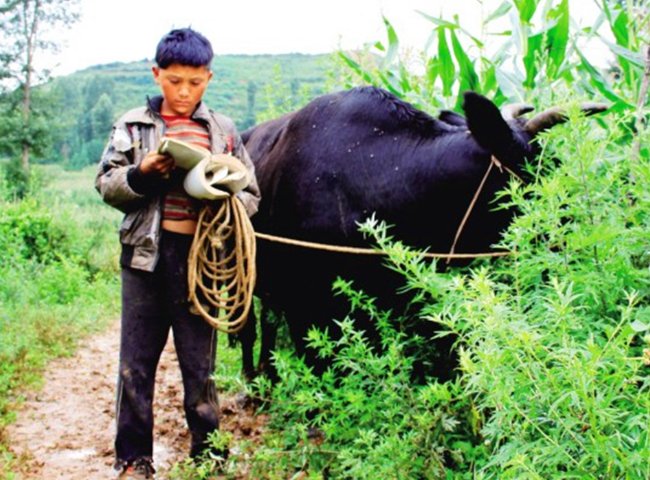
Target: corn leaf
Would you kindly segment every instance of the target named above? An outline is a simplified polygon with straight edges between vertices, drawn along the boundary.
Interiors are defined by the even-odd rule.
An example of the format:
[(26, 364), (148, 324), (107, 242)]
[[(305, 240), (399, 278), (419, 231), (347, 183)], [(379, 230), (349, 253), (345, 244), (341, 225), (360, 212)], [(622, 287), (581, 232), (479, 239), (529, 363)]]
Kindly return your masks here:
[[(509, 15), (509, 20), (511, 31), (510, 35), (511, 39), (510, 41), (514, 47), (516, 51), (515, 55), (519, 56), (523, 56), (526, 50), (527, 38), (526, 33), (528, 29), (523, 25), (519, 21), (517, 13), (514, 11), (510, 11), (508, 17)], [(502, 48), (508, 48), (504, 44)]]
[(613, 53), (617, 55), (619, 61), (623, 59), (627, 61), (640, 68), (644, 68), (645, 64), (644, 58), (642, 54), (638, 52), (632, 51), (625, 47), (611, 42), (604, 38), (600, 39), (607, 45)]
[(462, 93), (469, 90), (474, 90), (467, 77), (461, 75), (457, 95), (457, 99), (454, 108), (457, 111), (461, 111), (462, 105), (464, 98)]
[(629, 46), (629, 36), (628, 31), (629, 19), (627, 13), (624, 9), (620, 9), (617, 13), (615, 19), (610, 25), (612, 32), (613, 33), (617, 43), (625, 47)]
[(438, 51), (439, 71), (443, 86), (443, 96), (448, 97), (452, 95), (452, 89), (455, 79), (455, 68), (446, 38), (446, 28), (438, 28)]
[(350, 68), (364, 80), (364, 82), (371, 84), (373, 83), (373, 79), (370, 74), (363, 69), (358, 63), (341, 51), (339, 51), (338, 55), (349, 68)]
[(442, 27), (451, 29), (460, 28), (458, 25), (442, 18), (434, 17), (427, 14), (423, 12), (419, 12), (422, 16), (439, 27)]
[(476, 91), (481, 91), (479, 82), (479, 78), (475, 70), (474, 64), (463, 48), (453, 29), (450, 33), (453, 51), (459, 67), (461, 80), (467, 84), (467, 88)]
[(389, 91), (398, 97), (403, 97), (403, 93), (394, 85), (398, 83), (395, 79), (395, 75), (391, 72), (384, 72), (380, 71), (377, 73), (385, 89)]
[(427, 60), (426, 71), (426, 78), (428, 89), (433, 90), (436, 80), (440, 74), (441, 65), (437, 57), (432, 56)]
[(635, 107), (612, 90), (609, 84), (603, 77), (599, 70), (594, 67), (587, 59), (577, 47), (576, 51), (581, 60), (580, 69), (587, 73), (590, 79), (591, 85), (597, 89), (604, 97), (613, 102), (619, 104), (626, 105), (631, 108)]
[(400, 63), (399, 68), (400, 87), (403, 92), (411, 92), (414, 88), (410, 81), (410, 74), (408, 70), (404, 64)]
[(510, 101), (523, 102), (525, 97), (522, 87), (522, 79), (515, 73), (508, 72), (499, 66), (495, 66), (495, 78), (499, 88)]
[(483, 80), (483, 93), (487, 94), (491, 92), (495, 92), (498, 88), (498, 83), (496, 77), (496, 68), (494, 64), (490, 64), (484, 73)]
[(514, 0), (514, 3), (517, 8), (519, 12), (519, 16), (522, 23), (529, 24), (537, 8), (538, 0)]
[[(610, 9), (608, 1), (602, 0), (601, 7), (608, 21), (611, 30), (615, 38), (616, 44), (624, 48), (630, 48), (629, 42), (630, 42), (628, 31), (629, 18), (625, 9), (620, 6), (616, 6), (612, 9)], [(624, 73), (625, 78), (629, 78), (631, 73), (631, 68), (626, 57), (618, 56), (620, 66)], [(605, 39), (603, 39), (607, 43), (611, 43)]]
[(526, 76), (524, 86), (529, 89), (535, 88), (535, 79), (539, 70), (538, 63), (539, 59), (543, 54), (543, 45), (545, 32), (540, 32), (540, 33), (529, 36), (527, 40), (527, 48), (523, 60)]
[(386, 17), (383, 17), (382, 16), (388, 38), (388, 50), (385, 57), (384, 61), (386, 66), (391, 65), (395, 59), (398, 53), (399, 47), (399, 40), (397, 35), (391, 23)]
[(568, 0), (562, 0), (562, 2), (554, 9), (549, 12), (549, 18), (556, 21), (555, 25), (547, 31), (546, 40), (547, 44), (545, 49), (548, 53), (547, 66), (547, 75), (551, 81), (557, 76), (560, 69), (566, 58), (566, 53), (569, 37), (569, 5)]
[(459, 23), (458, 16), (454, 16), (455, 22), (451, 22), (446, 20), (428, 15), (425, 13), (418, 11), (422, 16), (433, 23), (439, 27), (447, 28), (451, 30), (456, 30), (460, 31), (469, 38), (478, 46), (481, 47), (483, 46), (483, 42), (479, 38), (474, 36), (467, 30), (463, 28)]

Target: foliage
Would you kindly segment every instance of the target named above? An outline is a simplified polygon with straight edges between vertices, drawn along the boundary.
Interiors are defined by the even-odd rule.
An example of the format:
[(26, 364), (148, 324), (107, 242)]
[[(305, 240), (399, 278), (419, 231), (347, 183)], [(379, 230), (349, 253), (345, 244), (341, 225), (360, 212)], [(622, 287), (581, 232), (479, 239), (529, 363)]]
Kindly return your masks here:
[(570, 129), (556, 130), (551, 136), (558, 155), (566, 161), (527, 187), (515, 186), (508, 192), (523, 212), (504, 237), (503, 247), (518, 252), (509, 260), (492, 268), (475, 268), (469, 276), (452, 278), (448, 292), (441, 301), (427, 305), (422, 313), (459, 336), (462, 378), (486, 421), (482, 432), (491, 449), (489, 461), (480, 471), (485, 478), (647, 478), (650, 449), (647, 432), (650, 410), (648, 358), (648, 296), (648, 198), (643, 185), (648, 179), (647, 156), (642, 165), (625, 162), (629, 148), (616, 147), (610, 135), (595, 139), (590, 126), (574, 117)]
[(21, 166), (19, 160), (17, 158), (7, 161), (0, 165), (0, 176), (3, 182), (6, 186), (6, 190), (5, 195), (20, 198), (26, 197), (30, 188), (30, 175)]
[(614, 39), (603, 39), (614, 55), (615, 61), (613, 68), (614, 82), (608, 81), (588, 60), (584, 52), (578, 51), (580, 61), (579, 70), (590, 82), (581, 82), (589, 92), (598, 92), (611, 101), (619, 108), (635, 108), (638, 98), (638, 91), (643, 73), (644, 64), (643, 47), (650, 45), (650, 35), (648, 27), (650, 23), (650, 10), (647, 5), (643, 8), (641, 3), (637, 6), (632, 2), (627, 2), (627, 5), (615, 4), (604, 0), (599, 3), (603, 15)]
[(34, 76), (41, 74), (41, 80), (47, 77), (47, 72), (34, 72), (35, 65), (34, 60), (38, 53), (44, 51), (58, 52), (59, 45), (55, 39), (59, 29), (75, 22), (78, 18), (77, 8), (79, 0), (4, 0), (0, 6), (0, 24), (5, 35), (5, 41), (0, 52), (0, 67), (3, 79), (12, 79), (17, 85), (30, 87), (40, 79)]
[[(56, 126), (54, 149), (41, 156), (42, 160), (63, 163), (66, 167), (76, 169), (91, 164), (96, 164), (109, 135), (112, 123), (127, 110), (144, 105), (147, 96), (154, 96), (160, 93), (151, 76), (151, 60), (128, 63), (115, 63), (96, 66), (54, 80), (43, 86), (43, 94), (55, 100), (59, 108), (57, 117), (50, 122), (50, 127)], [(289, 54), (285, 55), (226, 55), (214, 57), (213, 65), (214, 77), (204, 96), (204, 100), (211, 108), (232, 118), (241, 131), (269, 117), (267, 113), (296, 107), (307, 98), (324, 92), (329, 55), (315, 55)]]
[[(453, 381), (445, 384), (435, 382), (414, 388), (410, 383), (414, 360), (406, 354), (407, 339), (394, 325), (388, 313), (376, 310), (371, 299), (352, 290), (347, 282), (340, 281), (336, 288), (351, 298), (353, 305), (368, 314), (378, 323), (383, 349), (379, 351), (370, 347), (362, 332), (354, 328), (354, 307), (350, 317), (338, 322), (343, 335), (335, 341), (324, 332), (313, 330), (309, 333), (309, 342), (322, 356), (334, 358), (332, 366), (323, 376), (317, 376), (300, 360), (284, 352), (278, 352), (275, 359), (280, 375), (270, 407), (272, 421), (270, 425), (277, 433), (277, 437), (271, 437), (267, 446), (254, 452), (252, 473), (255, 478), (280, 478), (284, 475), (302, 471), (312, 474), (314, 478), (347, 478), (362, 479), (385, 478), (442, 478), (447, 457), (462, 456), (463, 446), (456, 441), (464, 436), (472, 437), (471, 427), (459, 427), (460, 422), (454, 410), (459, 410), (459, 385)], [(262, 392), (269, 386), (261, 382)]]
[[(463, 91), (470, 89), (489, 96), (499, 105), (505, 101), (518, 102), (532, 100), (554, 88), (568, 88), (580, 95), (591, 97), (598, 93), (608, 99), (616, 110), (629, 110), (635, 107), (644, 66), (642, 49), (650, 40), (647, 27), (650, 20), (650, 10), (644, 7), (599, 0), (589, 7), (600, 9), (601, 14), (592, 26), (580, 27), (570, 14), (582, 6), (580, 2), (565, 0), (479, 0), (482, 16), (480, 34), (476, 35), (464, 28), (457, 16), (450, 20), (420, 12), (433, 25), (428, 47), (418, 56), (400, 50), (399, 37), (389, 20), (385, 19), (387, 41), (375, 43), (360, 54), (340, 53), (341, 62), (350, 69), (346, 84), (369, 83), (380, 86), (426, 110), (433, 111), (442, 108), (460, 109)], [(597, 65), (592, 48), (602, 43), (608, 47), (615, 62), (614, 68), (621, 75), (612, 75)], [(412, 64), (419, 68), (406, 68)]]
[[(69, 26), (79, 18), (76, 9), (79, 0), (5, 0), (0, 7), (0, 22), (5, 42), (0, 48), (0, 80), (5, 80), (0, 86), (20, 93), (20, 107), (10, 128), (17, 136), (14, 148), (20, 150), (21, 166), (24, 171), (29, 172), (29, 158), (34, 142), (44, 143), (46, 128), (42, 116), (32, 101), (32, 91), (39, 78), (47, 78), (48, 72), (36, 72), (36, 59), (39, 52), (46, 51), (56, 52), (58, 47), (52, 36), (61, 27)], [(7, 128), (0, 127), (0, 131)]]
[(3, 280), (0, 286), (0, 403), (0, 454), (9, 464), (13, 461), (6, 449), (2, 433), (3, 427), (12, 420), (15, 407), (25, 389), (38, 386), (41, 373), (50, 358), (69, 355), (82, 335), (105, 327), (107, 321), (116, 316), (119, 293), (117, 282), (116, 217), (113, 211), (98, 209), (100, 200), (92, 188), (93, 169), (76, 176), (68, 174), (64, 178), (62, 169), (47, 167), (34, 167), (35, 177), (42, 179), (26, 200), (16, 200), (4, 190), (6, 185), (0, 184), (0, 274)]
[(283, 82), (282, 67), (278, 64), (274, 69), (272, 79), (262, 89), (263, 104), (265, 105), (265, 109), (255, 117), (256, 123), (260, 123), (269, 120), (277, 118), (288, 112), (296, 110), (305, 105), (308, 101), (322, 93), (322, 85), (315, 84), (300, 83), (296, 78), (288, 82)]
[[(319, 377), (286, 351), (276, 350), (276, 364), (281, 380), (276, 386), (261, 378), (253, 389), (273, 417), (262, 447), (239, 442), (224, 465), (217, 466), (214, 459), (176, 465), (171, 478), (236, 478), (243, 471), (251, 478), (455, 478), (459, 479), (546, 478), (650, 478), (650, 332), (649, 157), (650, 132), (645, 126), (647, 99), (640, 96), (644, 65), (638, 54), (647, 39), (648, 11), (637, 2), (597, 1), (602, 15), (594, 26), (578, 29), (569, 13), (578, 1), (506, 0), (498, 4), (485, 0), (482, 35), (473, 37), (456, 18), (451, 21), (423, 14), (432, 24), (431, 50), (422, 54), (420, 72), (406, 66), (413, 58), (402, 57), (397, 34), (386, 18), (388, 44), (377, 43), (362, 56), (340, 54), (349, 71), (348, 85), (361, 81), (382, 86), (425, 109), (458, 108), (459, 93), (471, 87), (501, 102), (516, 100), (534, 101), (537, 106), (569, 103), (567, 127), (556, 127), (542, 137), (544, 155), (529, 167), (535, 181), (525, 185), (513, 181), (500, 198), (520, 212), (498, 246), (514, 253), (505, 259), (476, 261), (468, 268), (439, 273), (437, 266), (391, 237), (389, 227), (375, 219), (361, 226), (391, 258), (391, 268), (402, 273), (420, 308), (419, 322), (433, 322), (453, 340), (458, 358), (457, 375), (447, 381), (433, 379), (416, 386), (409, 381), (414, 362), (413, 343), (401, 333), (401, 319), (376, 309), (374, 302), (342, 279), (335, 288), (350, 299), (351, 315), (337, 321), (344, 335), (333, 340), (326, 332), (310, 331), (309, 344), (335, 361), (327, 373)], [(46, 358), (66, 352), (77, 334), (114, 309), (116, 304), (114, 236), (116, 217), (97, 207), (98, 199), (61, 184), (56, 194), (45, 187), (31, 189), (48, 193), (18, 204), (7, 191), (6, 182), (2, 184), (0, 257), (0, 418), (6, 423), (19, 386), (35, 382)], [(114, 114), (141, 103), (142, 92), (152, 90), (146, 62), (97, 67), (47, 87), (62, 98), (72, 114), (60, 115), (66, 133), (55, 150), (68, 162), (97, 141), (112, 104)], [(235, 70), (230, 78), (226, 65), (243, 59), (229, 56), (220, 58), (213, 107), (249, 124), (259, 120), (263, 82), (241, 82)], [(583, 41), (602, 37), (601, 26), (614, 35), (608, 44), (615, 57), (616, 76), (594, 66)], [(585, 121), (571, 101), (600, 95), (612, 102), (609, 116)], [(371, 347), (354, 325), (356, 315), (371, 315), (379, 327), (382, 348)], [(273, 78), (272, 57), (251, 57), (256, 66), (251, 72)], [(242, 387), (241, 380), (227, 380), (230, 367), (220, 362), (219, 382), (232, 389)], [(296, 105), (273, 103), (282, 97), (270, 95), (265, 106), (275, 116)], [(303, 90), (286, 81), (277, 91), (286, 96)], [(217, 448), (235, 443), (229, 435), (215, 435)], [(314, 86), (323, 76), (314, 73)], [(632, 141), (643, 147), (633, 152)], [(79, 179), (68, 173), (72, 185)], [(84, 165), (82, 156), (72, 163)]]
[(188, 458), (174, 465), (167, 475), (170, 480), (209, 480), (215, 478), (215, 476), (222, 472), (226, 461), (223, 455), (215, 453), (225, 451), (232, 442), (234, 436), (228, 432), (215, 431), (208, 436), (213, 450), (203, 453), (199, 458), (195, 459)]
[(50, 153), (50, 149), (58, 134), (57, 124), (53, 121), (60, 106), (56, 99), (50, 96), (46, 92), (40, 91), (33, 92), (31, 98), (31, 118), (29, 124), (23, 124), (22, 97), (19, 90), (0, 96), (0, 113), (2, 117), (0, 124), (0, 155), (12, 158), (19, 157), (22, 145), (27, 143), (36, 156), (45, 156)]

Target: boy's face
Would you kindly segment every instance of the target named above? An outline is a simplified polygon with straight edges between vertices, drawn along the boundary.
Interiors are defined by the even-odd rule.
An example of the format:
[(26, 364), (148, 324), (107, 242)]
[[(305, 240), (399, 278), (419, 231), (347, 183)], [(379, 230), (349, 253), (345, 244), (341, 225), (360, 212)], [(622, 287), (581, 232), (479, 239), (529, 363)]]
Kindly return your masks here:
[(160, 87), (164, 98), (162, 106), (161, 113), (165, 115), (172, 115), (189, 117), (193, 112), (200, 101), (212, 77), (212, 72), (205, 66), (197, 67), (177, 64), (173, 64), (164, 69), (156, 66), (152, 68), (153, 75), (156, 82)]

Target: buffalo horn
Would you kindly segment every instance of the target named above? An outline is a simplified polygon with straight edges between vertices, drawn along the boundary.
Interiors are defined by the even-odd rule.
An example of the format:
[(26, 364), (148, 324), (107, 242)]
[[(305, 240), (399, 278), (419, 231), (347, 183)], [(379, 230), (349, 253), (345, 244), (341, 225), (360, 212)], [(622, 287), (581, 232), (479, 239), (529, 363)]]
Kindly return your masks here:
[(504, 105), (501, 109), (501, 113), (503, 117), (506, 121), (514, 119), (522, 115), (530, 112), (534, 110), (534, 107), (528, 104), (522, 103), (515, 103)]
[[(534, 136), (541, 132), (549, 129), (558, 124), (566, 122), (568, 119), (565, 109), (560, 107), (552, 107), (538, 114), (526, 122), (524, 129), (533, 136)], [(608, 109), (606, 104), (591, 102), (588, 102), (581, 104), (581, 111), (587, 116), (602, 112)]]

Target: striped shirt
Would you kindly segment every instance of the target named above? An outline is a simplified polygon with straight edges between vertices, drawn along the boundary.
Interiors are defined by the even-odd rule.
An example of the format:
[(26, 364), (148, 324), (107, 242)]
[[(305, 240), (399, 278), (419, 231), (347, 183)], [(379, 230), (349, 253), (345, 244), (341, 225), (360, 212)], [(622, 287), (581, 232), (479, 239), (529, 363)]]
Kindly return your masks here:
[[(200, 201), (189, 196), (185, 191), (183, 187), (183, 181), (187, 172), (182, 169), (174, 169), (171, 174), (170, 187), (165, 197), (163, 207), (163, 219), (179, 221), (182, 220), (197, 220), (199, 210), (201, 205)], [(202, 124), (195, 121), (188, 117), (161, 115), (166, 125), (165, 137), (176, 139), (202, 147), (210, 150), (211, 145), (207, 128)]]

